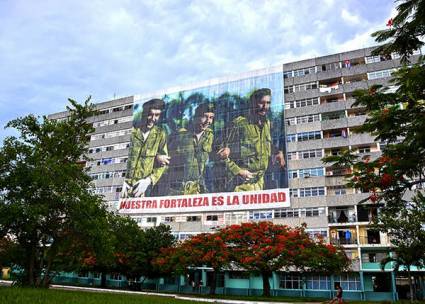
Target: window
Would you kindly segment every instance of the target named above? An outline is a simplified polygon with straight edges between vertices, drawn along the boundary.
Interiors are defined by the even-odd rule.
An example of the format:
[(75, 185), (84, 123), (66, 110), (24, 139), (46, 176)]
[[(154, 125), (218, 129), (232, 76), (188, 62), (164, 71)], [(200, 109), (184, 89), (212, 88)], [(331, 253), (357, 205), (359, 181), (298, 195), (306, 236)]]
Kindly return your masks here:
[(306, 178), (311, 177), (324, 176), (324, 168), (322, 167), (318, 167), (320, 168), (312, 168), (300, 169), (299, 172), (299, 178)]
[(320, 238), (325, 239), (328, 237), (327, 228), (318, 228), (314, 229), (306, 229), (306, 231), (310, 237), (314, 239), (318, 239)]
[(344, 118), (346, 117), (345, 112), (346, 111), (337, 111), (335, 112), (323, 113), (322, 115), (322, 119), (323, 121), (330, 120), (334, 120)]
[(296, 117), (290, 117), (292, 118), (287, 118), (286, 121), (287, 125), (295, 125), (296, 123)]
[(359, 147), (358, 149), (358, 153), (370, 153), (371, 151), (370, 146), (365, 146), (363, 147)]
[(292, 78), (293, 76), (293, 72), (291, 71), (287, 71), (283, 73), (283, 77), (284, 79), (288, 78)]
[(201, 216), (187, 216), (186, 219), (187, 222), (197, 222), (201, 221)]
[(330, 280), (328, 276), (322, 275), (311, 275), (306, 278), (306, 287), (307, 289), (324, 290), (329, 290), (330, 288)]
[(337, 195), (335, 196), (341, 195), (345, 195), (347, 192), (347, 188), (343, 185), (335, 185), (337, 186), (332, 186), (328, 187), (328, 194), (331, 195)]
[(188, 239), (194, 235), (198, 234), (199, 233), (186, 232), (182, 232), (184, 233), (179, 233), (178, 236), (178, 240), (184, 240)]
[(249, 214), (249, 219), (252, 220), (259, 220), (268, 219), (272, 219), (273, 217), (272, 211), (250, 211)]
[(318, 68), (319, 71), (323, 72), (327, 71), (331, 71), (340, 69), (340, 65), (339, 62), (335, 62), (335, 63), (324, 64), (319, 67)]
[(218, 215), (207, 215), (206, 217), (206, 221), (218, 221)]
[(300, 193), (300, 197), (308, 197), (321, 196), (325, 195), (325, 192), (324, 187), (309, 187), (305, 188), (301, 188), (299, 189)]
[(287, 142), (296, 142), (297, 134), (287, 134)]
[(312, 207), (313, 208), (309, 208), (301, 209), (301, 215), (307, 217), (316, 217), (324, 214), (324, 208)]
[(289, 179), (294, 179), (298, 178), (298, 170), (290, 170), (289, 173)]
[(298, 158), (298, 153), (296, 152), (287, 152), (287, 156), (288, 160), (297, 160)]
[(301, 289), (302, 287), (301, 283), (301, 279), (299, 275), (297, 274), (281, 274), (280, 277), (279, 283), (279, 287), (283, 289)]
[(302, 124), (309, 123), (317, 121), (320, 121), (320, 115), (318, 114), (311, 114), (313, 115), (309, 115), (296, 117), (296, 124)]
[(306, 91), (308, 90), (317, 89), (318, 87), (316, 82), (310, 82), (312, 83), (308, 83), (296, 85), (293, 87), (293, 91), (296, 92)]
[(312, 131), (310, 132), (306, 132), (298, 133), (297, 136), (297, 141), (305, 141), (317, 139), (321, 139), (321, 131)]
[(170, 223), (171, 222), (175, 222), (175, 217), (169, 216), (165, 216), (164, 218), (163, 216), (163, 221), (166, 222)]
[(320, 176), (324, 176), (324, 168), (322, 167), (318, 167), (320, 168), (308, 168), (296, 170), (290, 170), (289, 173), (289, 177), (290, 179), (301, 178), (315, 177)]
[(300, 159), (316, 158), (320, 158), (323, 157), (323, 153), (321, 149), (316, 149), (314, 150), (308, 150), (300, 151), (298, 152), (299, 158)]
[(155, 217), (147, 217), (146, 220), (147, 223), (156, 223), (157, 222), (157, 218)]
[(334, 278), (335, 283), (339, 282), (343, 290), (359, 290), (361, 289), (359, 275), (356, 273), (352, 273), (348, 274), (343, 274)]
[(391, 60), (393, 59), (391, 55), (378, 55), (376, 56), (367, 56), (365, 59), (366, 64), (375, 63), (383, 61)]
[(290, 189), (290, 197), (299, 197), (299, 194), (298, 189)]
[(292, 86), (287, 86), (285, 87), (284, 88), (284, 92), (285, 94), (289, 93), (293, 93), (294, 91), (294, 87)]
[(293, 108), (297, 108), (309, 106), (318, 105), (319, 103), (319, 98), (307, 98), (309, 99), (305, 99), (299, 100), (286, 102), (285, 104), (285, 108), (288, 109)]
[(107, 165), (112, 164), (112, 158), (103, 158), (101, 162), (103, 166), (104, 165)]
[(389, 70), (384, 70), (367, 73), (368, 77), (369, 80), (378, 79), (380, 78), (391, 77), (392, 73), (395, 70), (393, 69), (387, 69)]
[(298, 77), (310, 74), (314, 74), (315, 72), (315, 67), (307, 67), (309, 68), (305, 68), (292, 71), (294, 72), (294, 77)]

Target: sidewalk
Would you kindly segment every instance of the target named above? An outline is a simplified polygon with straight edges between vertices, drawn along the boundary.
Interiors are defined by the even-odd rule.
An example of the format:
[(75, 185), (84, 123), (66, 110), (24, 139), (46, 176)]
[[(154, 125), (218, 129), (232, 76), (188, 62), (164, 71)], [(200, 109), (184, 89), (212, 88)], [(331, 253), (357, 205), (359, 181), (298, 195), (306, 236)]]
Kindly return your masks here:
[[(107, 289), (90, 287), (83, 287), (51, 284), (51, 288), (55, 289), (75, 291), (98, 292), (109, 293), (132, 294), (148, 295), (178, 299), (190, 301), (193, 301), (209, 303), (237, 304), (247, 304), (245, 303), (254, 304), (291, 304), (296, 303), (294, 302), (275, 302), (259, 301), (239, 300), (202, 298), (194, 296), (187, 296), (176, 294), (161, 293), (151, 292), (133, 291), (123, 290)], [(13, 283), (10, 281), (0, 280), (0, 286), (9, 286)], [(298, 304), (302, 303), (309, 304), (317, 304), (321, 302), (296, 302)]]

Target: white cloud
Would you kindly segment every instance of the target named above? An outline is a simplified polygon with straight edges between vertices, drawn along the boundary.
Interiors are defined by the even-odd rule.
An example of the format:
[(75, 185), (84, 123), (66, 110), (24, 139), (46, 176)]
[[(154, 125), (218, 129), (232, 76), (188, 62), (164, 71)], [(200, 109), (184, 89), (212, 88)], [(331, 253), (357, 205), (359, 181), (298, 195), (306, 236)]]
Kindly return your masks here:
[(271, 0), (263, 1), (214, 0), (156, 1), (127, 0), (123, 1), (77, 0), (30, 2), (24, 0), (0, 1), (0, 17), (2, 24), (0, 31), (0, 84), (0, 122), (5, 122), (19, 115), (30, 113), (44, 114), (65, 109), (66, 97), (74, 97), (80, 100), (91, 94), (96, 102), (117, 96), (132, 95), (186, 83), (279, 64), (366, 46), (374, 43), (369, 36), (371, 30), (384, 26), (391, 8), (385, 0), (375, 0), (372, 7), (369, 2), (351, 0), (341, 4), (333, 0), (311, 1), (306, 0), (292, 1)]
[(361, 20), (359, 16), (355, 14), (349, 12), (347, 9), (343, 8), (341, 12), (341, 17), (347, 24), (352, 25), (357, 25), (361, 23)]

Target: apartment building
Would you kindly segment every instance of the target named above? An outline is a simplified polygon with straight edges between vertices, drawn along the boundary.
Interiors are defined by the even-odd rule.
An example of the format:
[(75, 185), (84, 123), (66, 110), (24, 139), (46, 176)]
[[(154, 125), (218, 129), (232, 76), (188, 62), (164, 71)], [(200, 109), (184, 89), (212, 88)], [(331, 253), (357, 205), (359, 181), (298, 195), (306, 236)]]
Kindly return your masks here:
[[(374, 159), (380, 155), (383, 144), (375, 141), (372, 135), (354, 133), (356, 127), (361, 126), (366, 118), (364, 109), (353, 106), (353, 92), (357, 89), (366, 89), (375, 84), (389, 85), (390, 76), (400, 65), (399, 56), (395, 54), (388, 56), (375, 56), (371, 54), (373, 47), (288, 63), (275, 68), (252, 72), (256, 75), (281, 74), (283, 85), (284, 128), (285, 132), (288, 183), (291, 206), (283, 208), (257, 208), (248, 210), (159, 213), (132, 213), (133, 217), (141, 227), (149, 227), (164, 223), (170, 226), (176, 237), (181, 240), (198, 233), (211, 231), (217, 227), (249, 221), (266, 221), (294, 226), (306, 223), (308, 232), (314, 237), (320, 235), (331, 243), (343, 246), (352, 263), (351, 271), (342, 275), (328, 276), (319, 274), (306, 276), (295, 272), (274, 274), (271, 280), (274, 294), (329, 297), (337, 282), (341, 284), (346, 298), (359, 299), (390, 300), (405, 296), (407, 279), (396, 275), (388, 265), (386, 271), (381, 271), (380, 262), (387, 254), (391, 246), (386, 234), (372, 230), (368, 224), (380, 211), (375, 204), (358, 204), (359, 201), (368, 197), (369, 193), (361, 193), (345, 186), (344, 175), (350, 172), (351, 168), (340, 168), (324, 164), (321, 160), (324, 156), (337, 155), (346, 148), (353, 148), (361, 157)], [(134, 105), (144, 97), (156, 94), (144, 94), (117, 99), (97, 104), (100, 114), (90, 119), (96, 131), (91, 135), (89, 155), (93, 160), (87, 163), (93, 180), (93, 191), (104, 196), (105, 202), (111, 210), (120, 211), (119, 198), (126, 175), (130, 149)], [(254, 295), (262, 287), (260, 278), (242, 273), (230, 271), (222, 273), (219, 279), (217, 293), (246, 294), (247, 289)], [(209, 276), (207, 268), (195, 272), (207, 288)], [(184, 286), (190, 289), (186, 278), (180, 277), (177, 289), (184, 291)], [(247, 73), (230, 76), (232, 80), (243, 79), (254, 74)], [(416, 278), (418, 286), (424, 291), (423, 273)], [(60, 119), (66, 116), (66, 112), (51, 114), (50, 118)], [(230, 81), (228, 77), (211, 81), (215, 83)], [(199, 87), (204, 84), (192, 84), (178, 89)], [(163, 286), (176, 284), (163, 279)], [(121, 280), (110, 280), (119, 286)], [(417, 60), (418, 53), (413, 56), (413, 61)]]

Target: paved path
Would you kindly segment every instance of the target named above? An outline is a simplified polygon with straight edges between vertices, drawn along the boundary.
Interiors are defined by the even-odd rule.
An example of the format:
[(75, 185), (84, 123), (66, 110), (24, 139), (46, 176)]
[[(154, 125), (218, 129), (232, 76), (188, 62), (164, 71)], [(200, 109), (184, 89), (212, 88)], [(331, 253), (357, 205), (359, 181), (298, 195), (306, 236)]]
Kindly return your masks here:
[[(93, 292), (114, 293), (125, 294), (131, 294), (150, 295), (162, 297), (167, 297), (171, 298), (191, 301), (211, 303), (236, 304), (294, 304), (291, 302), (274, 302), (258, 301), (238, 300), (222, 299), (200, 298), (195, 296), (191, 297), (178, 294), (161, 293), (123, 290), (110, 289), (87, 287), (72, 286), (52, 284), (50, 288), (56, 289), (65, 290)], [(0, 286), (9, 286), (13, 283), (10, 281), (0, 280)], [(296, 302), (296, 304), (302, 304), (300, 303), (311, 304), (317, 304), (321, 302)]]

